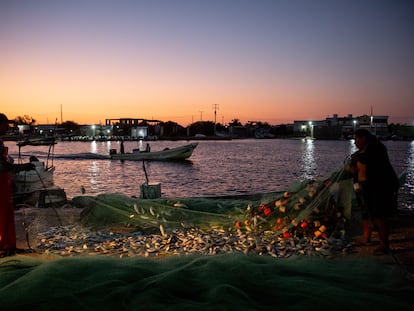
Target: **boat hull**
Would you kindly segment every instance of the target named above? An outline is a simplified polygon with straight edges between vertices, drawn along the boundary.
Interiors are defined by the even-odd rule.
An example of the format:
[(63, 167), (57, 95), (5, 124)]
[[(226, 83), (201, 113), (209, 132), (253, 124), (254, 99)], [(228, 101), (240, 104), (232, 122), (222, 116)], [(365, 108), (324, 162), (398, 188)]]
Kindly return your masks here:
[(13, 181), (15, 188), (15, 192), (14, 190), (15, 195), (26, 195), (43, 189), (48, 188), (53, 186), (54, 180), (53, 182), (54, 166), (46, 170), (42, 167), (36, 167), (36, 170), (24, 171), (18, 172), (13, 175)]
[(174, 148), (151, 152), (143, 152), (121, 153), (114, 153), (110, 155), (112, 160), (132, 160), (130, 161), (148, 160), (162, 161), (171, 160), (184, 160), (189, 158), (192, 154), (195, 148), (197, 147), (198, 143), (192, 143), (190, 144)]

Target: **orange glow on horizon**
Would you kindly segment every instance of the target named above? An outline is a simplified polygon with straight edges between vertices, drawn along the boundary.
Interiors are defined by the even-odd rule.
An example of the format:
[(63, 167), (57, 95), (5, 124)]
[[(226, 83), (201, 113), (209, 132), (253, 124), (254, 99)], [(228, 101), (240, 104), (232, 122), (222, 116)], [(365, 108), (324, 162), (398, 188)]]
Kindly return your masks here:
[(402, 20), (390, 18), (410, 13), (399, 3), (388, 5), (376, 5), (377, 14), (364, 14), (375, 9), (370, 3), (360, 4), (361, 10), (342, 4), (313, 3), (312, 10), (306, 9), (308, 4), (296, 5), (269, 1), (259, 6), (249, 2), (241, 2), (235, 6), (212, 3), (205, 7), (196, 1), (190, 3), (177, 1), (166, 10), (163, 6), (132, 1), (120, 6), (114, 2), (113, 6), (97, 5), (91, 1), (81, 5), (69, 1), (24, 5), (18, 1), (12, 1), (0, 14), (0, 37), (2, 44), (0, 63), (0, 110), (10, 118), (27, 115), (35, 119), (39, 124), (72, 121), (81, 124), (103, 124), (105, 119), (138, 118), (174, 121), (183, 126), (202, 120), (214, 121), (213, 105), (218, 105), (217, 122), (227, 124), (237, 118), (242, 124), (252, 121), (262, 121), (273, 125), (291, 123), (295, 120), (322, 120), (334, 114), (341, 116), (370, 114), (372, 106), (375, 115), (389, 115), (389, 122), (413, 123), (414, 119), (413, 66), (410, 42), (413, 19)]

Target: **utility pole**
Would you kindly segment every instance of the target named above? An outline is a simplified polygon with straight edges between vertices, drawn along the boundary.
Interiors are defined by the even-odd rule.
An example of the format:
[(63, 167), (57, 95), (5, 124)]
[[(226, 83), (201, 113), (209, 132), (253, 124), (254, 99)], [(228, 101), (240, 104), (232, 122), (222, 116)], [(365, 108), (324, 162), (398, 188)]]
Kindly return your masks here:
[(370, 120), (370, 130), (372, 133), (373, 121), (373, 108), (371, 105)]
[(200, 113), (200, 121), (202, 121), (202, 115), (203, 111), (199, 111)]
[(219, 105), (217, 104), (213, 104), (212, 109), (213, 107), (214, 113), (214, 135), (216, 135), (216, 121), (217, 111), (219, 107)]

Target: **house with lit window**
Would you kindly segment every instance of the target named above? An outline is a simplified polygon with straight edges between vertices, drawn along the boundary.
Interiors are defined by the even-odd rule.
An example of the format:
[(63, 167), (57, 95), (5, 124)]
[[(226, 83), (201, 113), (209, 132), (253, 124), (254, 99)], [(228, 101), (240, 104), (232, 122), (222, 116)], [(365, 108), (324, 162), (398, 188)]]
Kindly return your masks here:
[(381, 137), (386, 137), (389, 135), (388, 124), (388, 116), (371, 116), (365, 115), (354, 117), (350, 114), (345, 117), (339, 117), (336, 113), (332, 117), (328, 117), (324, 120), (302, 120), (294, 121), (294, 135), (302, 137), (308, 137), (322, 139), (347, 139), (352, 138), (356, 129), (361, 128), (365, 128), (371, 131), (372, 134)]

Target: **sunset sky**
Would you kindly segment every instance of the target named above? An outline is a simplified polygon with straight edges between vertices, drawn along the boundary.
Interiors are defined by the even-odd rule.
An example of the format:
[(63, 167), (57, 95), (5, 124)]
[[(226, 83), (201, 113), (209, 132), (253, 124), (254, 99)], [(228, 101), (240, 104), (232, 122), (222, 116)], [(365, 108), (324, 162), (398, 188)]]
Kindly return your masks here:
[(371, 106), (374, 114), (391, 116), (388, 122), (414, 124), (414, 1), (388, 0), (337, 0), (130, 0), (6, 0), (0, 2), (0, 110), (11, 119), (28, 114), (40, 123), (53, 123), (57, 120), (72, 121), (82, 124), (104, 123), (107, 118), (131, 117), (175, 121), (184, 126), (199, 120), (214, 120), (214, 106), (218, 106), (216, 122), (227, 123), (236, 118), (243, 122), (258, 120), (272, 124), (290, 123), (298, 119), (319, 120), (337, 114), (341, 116), (370, 114)]

